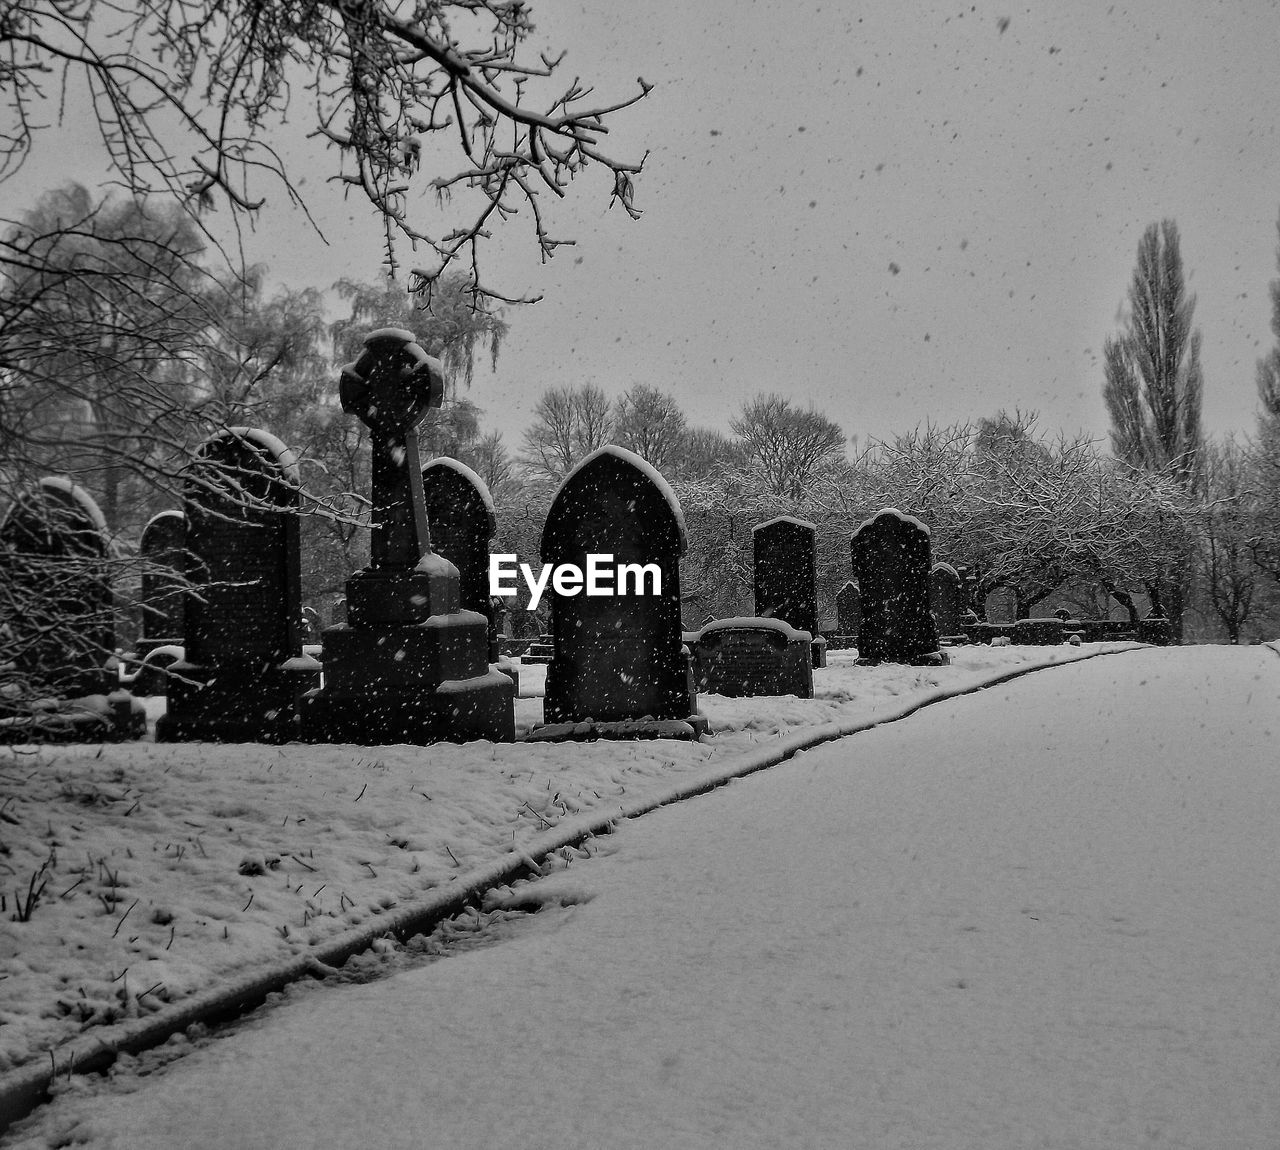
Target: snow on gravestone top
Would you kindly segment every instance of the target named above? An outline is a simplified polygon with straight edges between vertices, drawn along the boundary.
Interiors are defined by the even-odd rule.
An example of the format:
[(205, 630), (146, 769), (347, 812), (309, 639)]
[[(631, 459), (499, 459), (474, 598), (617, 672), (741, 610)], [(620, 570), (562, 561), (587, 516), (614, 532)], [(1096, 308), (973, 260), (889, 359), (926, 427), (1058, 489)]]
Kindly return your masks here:
[(815, 523), (795, 517), (782, 515), (756, 525), (751, 529), (754, 533), (781, 523), (786, 523), (809, 529), (816, 532), (817, 528)]
[(917, 528), (927, 536), (931, 536), (930, 528), (919, 518), (902, 512), (895, 508), (885, 508), (861, 523), (852, 533), (851, 538), (855, 538), (862, 532), (873, 525), (876, 521), (886, 517), (893, 518), (912, 525)]
[(42, 492), (60, 493), (83, 514), (102, 538), (104, 555), (107, 549), (106, 540), (109, 534), (107, 522), (99, 506), (89, 492), (66, 477), (43, 477), (37, 485)]
[(794, 628), (779, 618), (752, 616), (741, 616), (718, 619), (704, 625), (699, 631), (694, 633), (697, 637), (724, 630), (767, 630), (776, 632), (789, 642), (812, 641), (812, 636), (809, 632)]
[[(669, 510), (676, 532), (676, 545), (670, 553), (684, 555), (687, 544), (686, 528), (681, 506), (677, 497), (667, 481), (652, 465), (635, 453), (613, 444), (607, 444), (588, 455), (567, 474), (557, 493), (556, 500), (574, 481), (576, 486), (580, 485), (579, 474), (588, 470), (600, 470), (603, 461), (611, 457), (619, 463), (625, 463), (646, 477), (663, 500)], [(546, 551), (547, 533), (544, 526), (543, 543), (543, 561), (552, 561)], [(615, 474), (620, 471), (615, 467)]]

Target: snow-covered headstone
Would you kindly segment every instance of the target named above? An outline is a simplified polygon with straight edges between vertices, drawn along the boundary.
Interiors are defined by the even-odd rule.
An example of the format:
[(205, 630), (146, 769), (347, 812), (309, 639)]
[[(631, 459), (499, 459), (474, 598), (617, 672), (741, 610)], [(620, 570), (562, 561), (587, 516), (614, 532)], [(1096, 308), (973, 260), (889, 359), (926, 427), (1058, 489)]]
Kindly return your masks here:
[(852, 572), (860, 587), (862, 616), (858, 642), (859, 662), (874, 664), (885, 662), (925, 665), (947, 663), (947, 656), (939, 650), (938, 635), (929, 609), (931, 557), (930, 532), (926, 525), (914, 517), (888, 507), (860, 525), (851, 538)]
[(809, 632), (813, 645), (813, 667), (825, 667), (825, 641), (819, 637), (817, 627), (817, 528), (813, 523), (786, 516), (781, 516), (753, 527), (753, 578), (756, 617), (780, 619), (795, 630)]
[(114, 604), (106, 561), (110, 553), (106, 523), (94, 498), (83, 488), (61, 477), (46, 477), (9, 507), (0, 526), (0, 559), (4, 580), (13, 587), (2, 645), (29, 689), (68, 699), (112, 690), (106, 666), (113, 656), (115, 637)]
[(845, 583), (836, 596), (837, 630), (841, 647), (856, 646), (861, 620), (861, 607), (860, 590), (857, 583), (851, 580)]
[(189, 589), (184, 602), (184, 660), (170, 667), (167, 714), (157, 723), (158, 740), (284, 742), (298, 737), (299, 693), (316, 683), (316, 675), (301, 676), (301, 589), (298, 508), (301, 494), (295, 456), (278, 438), (260, 429), (236, 427), (215, 434), (201, 447), (185, 485), (185, 573)]
[[(696, 706), (682, 633), (679, 562), (686, 546), (683, 518), (677, 499), (668, 484), (648, 463), (630, 451), (609, 445), (588, 456), (567, 477), (552, 501), (540, 543), (543, 564), (586, 572), (594, 555), (614, 576), (609, 594), (565, 593), (560, 588), (548, 587), (554, 652), (546, 676), (544, 715), (547, 724), (594, 724), (600, 734), (630, 733), (634, 721), (692, 723)], [(623, 587), (622, 567), (644, 570)]]
[(931, 612), (938, 635), (953, 638), (960, 634), (963, 593), (961, 577), (955, 567), (945, 562), (934, 563), (930, 572), (929, 591)]

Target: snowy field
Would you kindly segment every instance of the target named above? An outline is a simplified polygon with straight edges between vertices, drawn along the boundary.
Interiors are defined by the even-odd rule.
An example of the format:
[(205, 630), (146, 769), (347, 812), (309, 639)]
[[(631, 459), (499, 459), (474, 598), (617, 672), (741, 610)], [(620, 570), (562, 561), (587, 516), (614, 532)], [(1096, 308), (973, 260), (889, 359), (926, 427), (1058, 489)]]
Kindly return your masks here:
[[(815, 670), (815, 699), (700, 697), (716, 734), (700, 743), (666, 741), (395, 747), (130, 744), (0, 750), (0, 867), (5, 905), (0, 926), (0, 1075), (96, 1028), (146, 1016), (262, 965), (271, 965), (428, 895), (514, 849), (526, 849), (560, 822), (586, 811), (623, 810), (692, 777), (725, 768), (812, 726), (874, 717), (939, 691), (965, 688), (1020, 665), (1074, 658), (1102, 647), (957, 648), (948, 668), (853, 668), (850, 653), (835, 653), (830, 668)], [(526, 729), (541, 718), (542, 665), (523, 668), (517, 726)]]
[[(305, 981), (224, 1041), (199, 1041), (190, 1056), (160, 1066), (156, 1056), (122, 1060), (111, 1084), (79, 1078), (0, 1142), (4, 1147), (217, 1148), (352, 1146), (490, 1148), (817, 1147), (964, 1150), (1166, 1147), (1250, 1150), (1278, 1145), (1280, 1054), (1280, 875), (1274, 833), (1280, 814), (1280, 659), (1268, 648), (1193, 648), (1136, 651), (1016, 680), (802, 754), (736, 784), (626, 823), (541, 881), (496, 893), (489, 905), (543, 904), (502, 943), (356, 987)], [(303, 817), (329, 820), (307, 848), (297, 839), (283, 858), (320, 858), (340, 885), (393, 871), (382, 835), (404, 835), (414, 804), (370, 795), (376, 781), (360, 775), (333, 786), (343, 799)], [(709, 743), (688, 748), (616, 746), (569, 748), (534, 769), (543, 790), (643, 788), (704, 767)], [(212, 868), (200, 897), (168, 895), (177, 924), (255, 895), (250, 907), (224, 918), (231, 936), (252, 934), (253, 908), (284, 888), (285, 861), (257, 876), (235, 873), (218, 905)], [(277, 799), (234, 800), (256, 775), (246, 768), (208, 790), (209, 801), (242, 805), (231, 824), (267, 837)], [(832, 706), (874, 711), (926, 687), (916, 672), (887, 670), (861, 697), (810, 704), (824, 719)], [(512, 807), (534, 802), (506, 762), (486, 802), (519, 837), (530, 829)], [(991, 671), (965, 662), (1068, 652), (960, 651), (957, 666), (927, 675), (958, 683)], [(92, 803), (77, 824), (110, 823), (113, 848), (142, 857), (141, 845)], [(765, 717), (777, 700), (754, 700), (758, 739), (778, 738)], [(372, 796), (390, 825), (366, 824), (351, 813)], [(881, 675), (839, 667), (818, 675), (826, 685)], [(751, 747), (751, 734), (736, 718), (723, 746)], [(427, 843), (392, 850), (424, 856), (419, 876), (438, 863)], [(405, 766), (400, 792), (437, 785)], [(361, 886), (357, 916), (388, 887)], [(264, 948), (292, 943), (261, 922)], [(109, 749), (81, 769), (114, 771)], [(67, 939), (92, 937), (66, 913)], [(132, 966), (143, 936), (119, 945)], [(119, 911), (99, 931), (125, 936)], [(452, 805), (480, 787), (470, 775)]]

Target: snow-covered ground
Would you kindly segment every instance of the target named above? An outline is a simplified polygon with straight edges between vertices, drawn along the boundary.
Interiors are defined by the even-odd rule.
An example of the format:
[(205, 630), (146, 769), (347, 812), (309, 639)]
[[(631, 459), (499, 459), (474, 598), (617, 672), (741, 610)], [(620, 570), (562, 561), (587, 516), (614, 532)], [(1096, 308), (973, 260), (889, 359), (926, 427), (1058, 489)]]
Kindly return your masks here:
[[(415, 1107), (381, 1144), (410, 1146), (445, 1120), (451, 1145), (985, 1145), (1264, 1146), (1280, 1125), (1272, 1088), (1279, 1065), (1280, 874), (1273, 843), (1280, 796), (1275, 760), (1280, 661), (1265, 648), (1141, 651), (1029, 678), (818, 750), (727, 790), (625, 825), (598, 863), (577, 863), (514, 898), (566, 904), (512, 943), (326, 998), (340, 1004), (319, 1034), (277, 1020), (199, 1055), (229, 1067), (260, 1046), (267, 1061), (221, 1088), (189, 1058), (156, 1079), (170, 1126), (135, 1125), (141, 1095), (120, 1107), (70, 1091), (14, 1145), (348, 1145), (374, 1119), (353, 1097)], [(0, 1040), (12, 1063), (121, 1012), (144, 1013), (409, 901), (589, 807), (620, 807), (768, 745), (799, 726), (892, 713), (914, 698), (973, 683), (1019, 662), (1084, 655), (1091, 649), (959, 648), (949, 669), (851, 668), (843, 656), (815, 676), (819, 699), (701, 700), (719, 735), (700, 744), (616, 743), (409, 748), (153, 746), (59, 749), (9, 760), (0, 778), (9, 887), (51, 860), (29, 922), (5, 922)], [(201, 1141), (183, 1074), (213, 1107), (222, 1088), (277, 1103)], [(333, 1070), (287, 1064), (286, 1049), (310, 1061), (342, 1034)]]

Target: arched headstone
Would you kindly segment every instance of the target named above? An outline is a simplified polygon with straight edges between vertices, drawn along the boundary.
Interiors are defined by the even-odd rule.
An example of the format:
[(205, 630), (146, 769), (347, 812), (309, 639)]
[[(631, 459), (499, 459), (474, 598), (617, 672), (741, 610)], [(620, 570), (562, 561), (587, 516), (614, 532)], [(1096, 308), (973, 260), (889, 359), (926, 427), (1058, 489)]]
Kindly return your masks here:
[(854, 576), (860, 588), (862, 617), (858, 644), (859, 662), (874, 663), (940, 664), (948, 661), (939, 648), (938, 638), (929, 607), (929, 579), (931, 567), (930, 533), (923, 521), (888, 507), (860, 525), (851, 538), (851, 558)]
[(584, 589), (570, 595), (549, 587), (554, 651), (546, 676), (544, 716), (547, 723), (624, 723), (635, 720), (691, 720), (695, 710), (688, 660), (682, 644), (679, 561), (686, 548), (683, 519), (674, 493), (654, 468), (632, 452), (610, 445), (591, 453), (564, 480), (550, 508), (541, 540), (542, 563), (555, 567), (568, 566), (586, 574), (593, 561), (612, 572), (612, 593), (589, 595)]
[(757, 617), (779, 619), (794, 630), (808, 632), (813, 644), (812, 660), (815, 667), (825, 666), (825, 642), (818, 634), (817, 605), (817, 528), (813, 523), (788, 516), (781, 516), (755, 526), (752, 531), (755, 613)]
[(934, 563), (930, 573), (930, 608), (937, 631), (940, 636), (954, 637), (960, 634), (963, 603), (963, 592), (960, 574), (952, 565), (944, 562)]
[(277, 437), (259, 429), (239, 427), (224, 430), (204, 442), (191, 468), (185, 486), (185, 573), (189, 589), (184, 601), (184, 661), (171, 666), (167, 713), (157, 724), (157, 738), (166, 740), (279, 741), (297, 738), (297, 695), (307, 684), (294, 661), (301, 656), (300, 556), (299, 551), (299, 480), (295, 456)]
[(452, 458), (442, 457), (433, 460), (422, 469), (422, 481), (432, 549), (452, 563), (458, 570), (460, 607), (484, 614), (490, 623), (490, 662), (496, 662), (496, 636), (489, 585), (488, 569), (490, 542), (496, 530), (496, 513), (487, 485), (472, 469)]
[(143, 561), (142, 586), (141, 638), (136, 646), (140, 654), (145, 654), (147, 649), (162, 644), (181, 643), (184, 633), (184, 581), (182, 577), (186, 536), (186, 516), (179, 510), (167, 510), (156, 515), (147, 523), (142, 535), (140, 550)]
[(847, 581), (837, 594), (836, 599), (837, 621), (837, 630), (843, 639), (855, 645), (861, 622), (860, 590), (856, 582)]
[(107, 692), (115, 688), (105, 667), (113, 657), (115, 641), (115, 609), (108, 562), (111, 552), (106, 522), (95, 500), (85, 489), (62, 477), (46, 477), (12, 504), (0, 525), (0, 557), (14, 598), (5, 624), (9, 632), (2, 645), (29, 689), (67, 698)]

